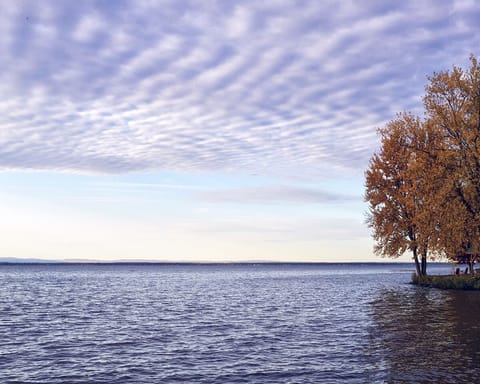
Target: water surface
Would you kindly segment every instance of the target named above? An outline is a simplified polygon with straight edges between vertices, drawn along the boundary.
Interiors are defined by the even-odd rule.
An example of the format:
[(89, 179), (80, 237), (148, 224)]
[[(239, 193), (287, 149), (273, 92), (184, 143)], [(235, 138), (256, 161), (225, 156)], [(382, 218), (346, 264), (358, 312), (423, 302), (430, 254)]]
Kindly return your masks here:
[[(458, 292), (416, 287), (409, 284), (413, 264), (352, 264), (140, 265), (74, 265), (0, 265), (0, 375), (3, 383), (368, 383), (470, 383), (480, 381), (480, 292)], [(449, 267), (437, 266), (437, 271), (450, 272)]]

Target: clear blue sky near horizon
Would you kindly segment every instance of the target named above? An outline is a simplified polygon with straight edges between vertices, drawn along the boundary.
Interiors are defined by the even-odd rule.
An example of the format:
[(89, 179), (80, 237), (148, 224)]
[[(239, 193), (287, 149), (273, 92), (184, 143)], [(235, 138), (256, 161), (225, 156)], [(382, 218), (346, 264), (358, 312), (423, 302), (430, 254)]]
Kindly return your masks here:
[(278, 261), (382, 261), (373, 254), (373, 242), (365, 223), (364, 172), (379, 143), (376, 130), (404, 109), (422, 114), (421, 100), (428, 75), (458, 65), (467, 67), (469, 54), (477, 54), (480, 43), (480, 5), (474, 1), (263, 1), (136, 1), (0, 1), (0, 257), (25, 257), (57, 259), (211, 261), (273, 260)]

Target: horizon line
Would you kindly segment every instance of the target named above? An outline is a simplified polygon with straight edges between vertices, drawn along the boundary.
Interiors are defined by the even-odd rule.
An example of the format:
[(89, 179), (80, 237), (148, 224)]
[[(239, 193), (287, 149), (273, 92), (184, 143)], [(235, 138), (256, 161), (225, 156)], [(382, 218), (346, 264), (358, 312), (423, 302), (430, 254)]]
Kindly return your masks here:
[[(171, 260), (106, 260), (62, 260), (48, 259), (20, 258), (6, 257), (0, 259), (0, 265), (23, 265), (27, 264), (34, 265), (48, 264), (65, 265), (78, 265), (82, 264), (87, 265), (252, 265), (256, 264), (277, 265), (308, 265), (359, 264), (414, 264), (413, 261), (397, 261), (393, 260), (383, 261), (298, 261), (253, 260), (237, 261), (189, 261), (181, 260), (177, 261)], [(429, 263), (448, 263), (448, 261), (432, 261)]]

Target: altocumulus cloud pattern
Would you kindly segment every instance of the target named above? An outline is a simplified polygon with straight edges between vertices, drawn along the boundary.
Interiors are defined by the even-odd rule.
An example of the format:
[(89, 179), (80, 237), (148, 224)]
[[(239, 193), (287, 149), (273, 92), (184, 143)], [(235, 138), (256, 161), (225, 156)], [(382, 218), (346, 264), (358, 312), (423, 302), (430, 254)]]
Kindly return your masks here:
[(0, 168), (4, 170), (39, 169), (79, 172), (120, 173), (134, 171), (226, 171), (234, 169), (250, 172), (316, 174), (332, 170), (343, 171), (363, 169), (376, 144), (375, 129), (403, 109), (418, 110), (427, 74), (466, 63), (469, 54), (480, 46), (479, 27), (480, 7), (469, 1), (336, 2), (317, 1), (136, 1), (2, 1), (0, 7)]

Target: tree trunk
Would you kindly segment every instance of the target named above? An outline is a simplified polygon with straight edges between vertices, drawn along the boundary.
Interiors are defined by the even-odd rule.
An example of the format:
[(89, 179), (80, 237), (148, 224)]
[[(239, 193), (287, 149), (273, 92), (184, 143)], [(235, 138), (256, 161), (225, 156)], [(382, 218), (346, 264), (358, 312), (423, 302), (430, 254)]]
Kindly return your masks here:
[(421, 271), (423, 276), (426, 276), (427, 274), (427, 256), (426, 252), (424, 252), (422, 253), (421, 262)]
[(412, 252), (413, 252), (413, 258), (415, 262), (417, 276), (422, 276), (422, 272), (420, 266), (417, 253), (417, 248), (415, 247)]

